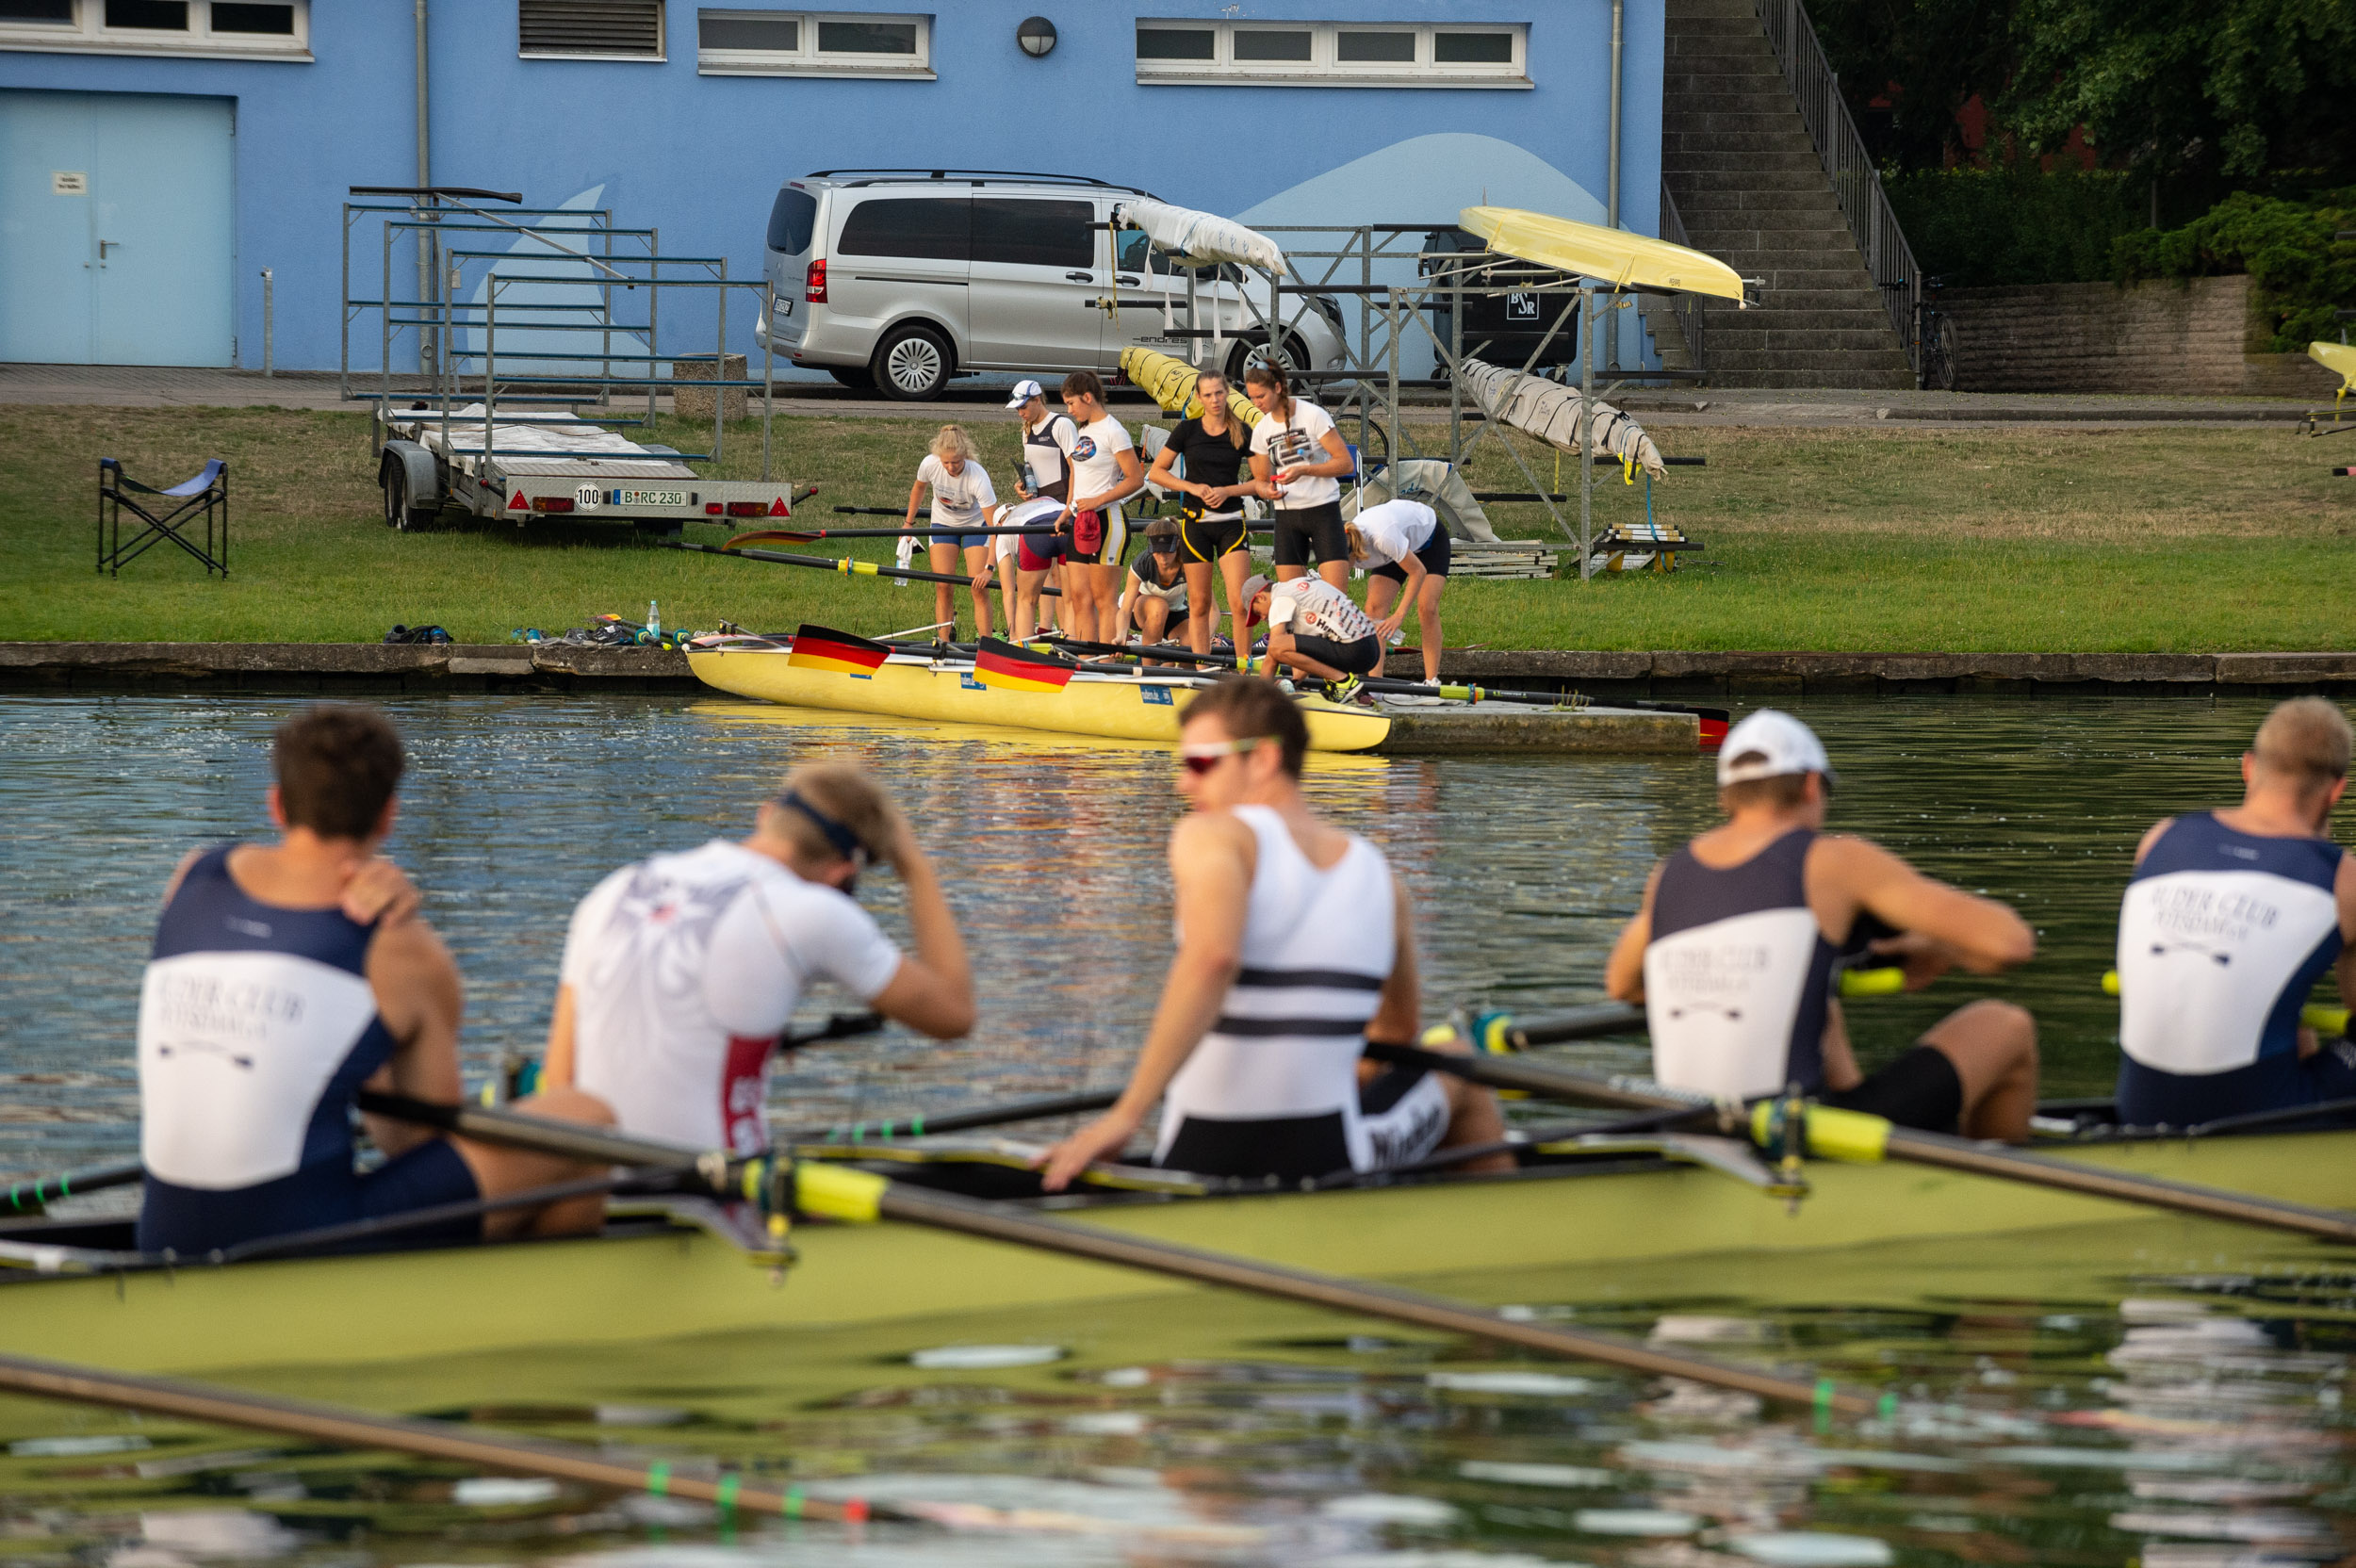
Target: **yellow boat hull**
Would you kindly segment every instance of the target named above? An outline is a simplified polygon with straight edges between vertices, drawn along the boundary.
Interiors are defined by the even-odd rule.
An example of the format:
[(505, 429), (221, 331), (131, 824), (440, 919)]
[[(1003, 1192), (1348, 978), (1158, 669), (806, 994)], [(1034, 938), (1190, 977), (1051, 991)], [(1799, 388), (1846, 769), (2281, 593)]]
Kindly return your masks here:
[[(768, 649), (690, 649), (691, 667), (700, 680), (721, 691), (789, 705), (947, 723), (1005, 727), (1170, 744), (1178, 738), (1180, 715), (1198, 689), (1190, 684), (1082, 673), (1059, 692), (1038, 693), (983, 686), (966, 667), (894, 660), (866, 677), (792, 664), (784, 652)], [(1388, 716), (1304, 696), (1300, 700), (1314, 750), (1355, 753), (1378, 748), (1392, 729)]]

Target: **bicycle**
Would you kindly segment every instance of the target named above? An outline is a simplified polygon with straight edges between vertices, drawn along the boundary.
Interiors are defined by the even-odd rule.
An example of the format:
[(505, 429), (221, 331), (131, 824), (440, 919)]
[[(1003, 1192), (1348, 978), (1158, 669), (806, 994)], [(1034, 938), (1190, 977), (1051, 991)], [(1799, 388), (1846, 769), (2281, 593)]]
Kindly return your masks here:
[(1958, 345), (1955, 318), (1939, 308), (1935, 299), (1943, 280), (1938, 277), (1924, 277), (1914, 308), (1914, 345), (1918, 388), (1952, 392), (1955, 388)]

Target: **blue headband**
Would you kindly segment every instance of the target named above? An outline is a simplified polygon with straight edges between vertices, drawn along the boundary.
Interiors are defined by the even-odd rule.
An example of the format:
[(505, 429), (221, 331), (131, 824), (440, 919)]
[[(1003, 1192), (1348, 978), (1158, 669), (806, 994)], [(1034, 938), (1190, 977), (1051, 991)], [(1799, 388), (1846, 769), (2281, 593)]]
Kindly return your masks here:
[(785, 808), (797, 811), (813, 824), (841, 857), (846, 859), (865, 859), (873, 858), (866, 846), (854, 832), (844, 825), (818, 809), (796, 791), (788, 790), (776, 798), (776, 803)]

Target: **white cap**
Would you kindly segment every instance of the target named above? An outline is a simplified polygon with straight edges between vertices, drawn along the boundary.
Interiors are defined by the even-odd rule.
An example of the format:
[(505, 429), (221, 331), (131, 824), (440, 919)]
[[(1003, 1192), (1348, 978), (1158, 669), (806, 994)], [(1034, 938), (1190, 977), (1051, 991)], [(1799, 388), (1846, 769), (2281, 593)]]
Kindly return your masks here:
[(1263, 618), (1252, 607), (1260, 593), (1271, 591), (1272, 585), (1264, 575), (1254, 574), (1246, 579), (1237, 602), (1233, 608), (1245, 615), (1245, 628), (1256, 627)]
[(1776, 776), (1818, 772), (1829, 779), (1837, 777), (1819, 740), (1808, 727), (1785, 711), (1764, 708), (1746, 716), (1727, 733), (1718, 754), (1716, 782), (1721, 786)]
[(1020, 409), (1031, 399), (1044, 399), (1045, 393), (1042, 384), (1035, 379), (1025, 379), (1018, 383), (1013, 389), (1008, 402), (1006, 406), (1009, 409)]

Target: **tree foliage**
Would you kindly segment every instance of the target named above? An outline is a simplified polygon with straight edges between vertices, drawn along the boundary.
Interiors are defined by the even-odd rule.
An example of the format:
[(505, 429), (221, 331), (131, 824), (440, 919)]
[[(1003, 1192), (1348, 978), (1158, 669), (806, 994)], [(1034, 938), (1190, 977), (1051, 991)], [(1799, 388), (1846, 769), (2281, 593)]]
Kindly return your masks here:
[(2336, 309), (2356, 306), (2356, 241), (2336, 238), (2341, 232), (2356, 230), (2356, 188), (2331, 193), (2321, 202), (2302, 204), (2237, 192), (2194, 221), (2175, 230), (2142, 230), (2121, 236), (2115, 243), (2115, 265), (2121, 283), (2147, 277), (2180, 277), (2247, 271), (2252, 285), (2252, 307), (2273, 337), (2269, 347), (2277, 351), (2301, 351), (2311, 340), (2337, 335)]
[(2009, 82), (2013, 61), (2009, 0), (1813, 0), (1809, 10), (1828, 59), (1840, 76), (1842, 92), (1877, 158), (1900, 170), (1939, 169), (1960, 148), (1956, 115), (1974, 95), (1991, 98)]

